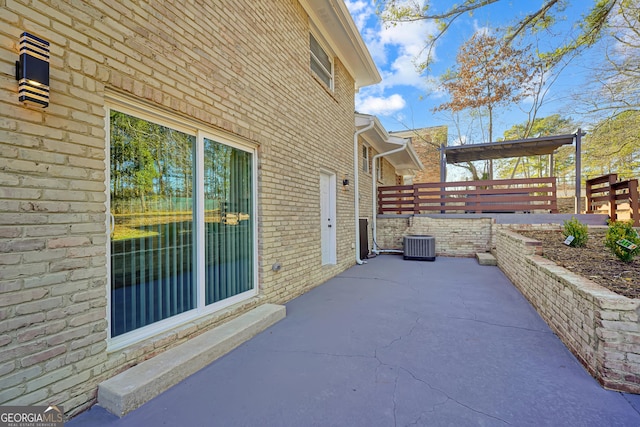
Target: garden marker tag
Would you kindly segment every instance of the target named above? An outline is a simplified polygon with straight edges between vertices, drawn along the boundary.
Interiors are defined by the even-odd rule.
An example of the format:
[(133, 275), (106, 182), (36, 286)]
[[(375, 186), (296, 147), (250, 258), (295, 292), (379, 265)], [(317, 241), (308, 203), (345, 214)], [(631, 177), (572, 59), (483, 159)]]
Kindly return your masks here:
[(635, 250), (638, 246), (630, 241), (626, 239), (621, 239), (616, 242), (619, 246), (620, 246), (630, 251)]
[(563, 243), (568, 246), (570, 246), (573, 241), (575, 238), (575, 237), (570, 235), (565, 239)]

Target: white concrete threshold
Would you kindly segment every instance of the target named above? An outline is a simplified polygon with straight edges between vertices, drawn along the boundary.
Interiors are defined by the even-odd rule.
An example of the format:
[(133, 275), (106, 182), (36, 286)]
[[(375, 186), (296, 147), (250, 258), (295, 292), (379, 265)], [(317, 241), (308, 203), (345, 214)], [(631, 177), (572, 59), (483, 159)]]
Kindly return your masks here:
[(99, 384), (98, 393), (98, 404), (110, 412), (120, 417), (133, 410), (214, 361), (285, 317), (287, 312), (285, 306), (272, 304), (264, 304), (238, 317), (139, 364)]

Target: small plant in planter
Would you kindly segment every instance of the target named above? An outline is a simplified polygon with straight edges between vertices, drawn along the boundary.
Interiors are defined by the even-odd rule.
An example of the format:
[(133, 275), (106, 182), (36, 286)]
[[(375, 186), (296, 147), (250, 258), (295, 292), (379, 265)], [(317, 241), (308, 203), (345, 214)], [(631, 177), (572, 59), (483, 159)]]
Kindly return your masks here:
[(573, 247), (581, 247), (585, 246), (588, 239), (588, 229), (587, 225), (582, 223), (574, 217), (570, 220), (565, 220), (563, 224), (563, 234), (566, 240), (565, 241), (566, 244)]
[(609, 226), (605, 238), (605, 246), (610, 249), (613, 254), (619, 259), (624, 262), (629, 262), (633, 261), (634, 257), (640, 254), (640, 237), (637, 231), (633, 228), (634, 220), (624, 221), (608, 221)]

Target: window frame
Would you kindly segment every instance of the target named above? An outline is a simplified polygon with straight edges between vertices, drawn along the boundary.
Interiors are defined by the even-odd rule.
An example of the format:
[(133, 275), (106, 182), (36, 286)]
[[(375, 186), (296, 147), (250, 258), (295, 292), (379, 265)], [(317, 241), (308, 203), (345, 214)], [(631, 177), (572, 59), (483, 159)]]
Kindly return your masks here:
[(377, 157), (376, 160), (376, 164), (374, 168), (375, 170), (375, 176), (378, 182), (382, 182), (383, 180), (383, 158), (381, 157)]
[[(165, 332), (182, 324), (222, 310), (236, 303), (250, 299), (259, 294), (258, 257), (258, 183), (257, 174), (258, 168), (257, 145), (240, 137), (217, 130), (150, 105), (132, 100), (121, 95), (108, 92), (105, 101), (105, 194), (106, 220), (107, 318), (107, 352), (121, 349), (155, 335)], [(111, 137), (110, 132), (110, 116), (111, 110), (122, 112), (196, 137), (194, 172), (194, 226), (195, 231), (194, 244), (195, 260), (196, 304), (195, 308), (114, 337), (111, 336), (111, 257), (110, 154)], [(253, 229), (253, 287), (249, 290), (219, 301), (206, 305), (204, 271), (205, 260), (204, 211), (205, 206), (204, 191), (204, 142), (205, 138), (251, 154)]]
[[(335, 73), (334, 58), (330, 51), (323, 42), (322, 38), (317, 35), (314, 31), (310, 31), (309, 34), (310, 69), (313, 74), (328, 87), (330, 91), (334, 91)], [(327, 69), (322, 62), (313, 51), (311, 41), (312, 37), (316, 44), (327, 57), (330, 64), (330, 70)], [(314, 70), (312, 66), (314, 63), (324, 71), (328, 77), (329, 83), (325, 82), (322, 76), (321, 76)]]
[(371, 148), (367, 145), (363, 143), (361, 156), (363, 164), (362, 169), (364, 173), (371, 173), (370, 161), (371, 155)]

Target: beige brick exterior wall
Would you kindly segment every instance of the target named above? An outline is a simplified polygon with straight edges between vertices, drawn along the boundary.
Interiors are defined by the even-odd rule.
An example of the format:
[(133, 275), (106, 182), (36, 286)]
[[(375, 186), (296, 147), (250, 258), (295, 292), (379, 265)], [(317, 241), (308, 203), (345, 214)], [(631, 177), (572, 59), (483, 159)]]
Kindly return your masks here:
[[(335, 91), (329, 91), (309, 69), (309, 20), (297, 0), (275, 1), (160, 2), (119, 0), (83, 2), (70, 1), (0, 0), (0, 154), (0, 404), (63, 404), (68, 416), (85, 409), (95, 400), (97, 383), (262, 302), (282, 303), (325, 281), (354, 263), (354, 191), (342, 191), (341, 179), (345, 173), (353, 180), (354, 80), (337, 59), (335, 63)], [(107, 237), (105, 203), (105, 97), (108, 90), (241, 138), (258, 146), (258, 211), (259, 297), (122, 350), (106, 352)], [(19, 37), (24, 30), (51, 42), (51, 105), (45, 109), (27, 108), (19, 103), (14, 73)], [(337, 179), (337, 266), (321, 266), (319, 171), (334, 171)], [(270, 271), (275, 262), (283, 264), (281, 272)], [(364, 195), (371, 191), (363, 179), (361, 191)]]
[(447, 145), (448, 131), (448, 126), (435, 126), (433, 127), (423, 128), (391, 133), (395, 136), (410, 138), (417, 154), (425, 169), (417, 172), (413, 180), (414, 183), (440, 182), (440, 152), (439, 148), (442, 144)]
[(604, 387), (623, 392), (640, 393), (640, 300), (630, 299), (612, 292), (583, 277), (577, 275), (540, 256), (542, 243), (503, 229), (496, 236), (498, 265), (535, 308), (551, 328), (585, 367)]
[(403, 249), (403, 237), (407, 235), (429, 235), (435, 237), (436, 255), (441, 256), (457, 256), (470, 257), (479, 252), (487, 252), (491, 249), (492, 235), (492, 218), (461, 219), (447, 218), (434, 218), (423, 215), (402, 215), (390, 216), (379, 216), (376, 223), (377, 227), (377, 238), (379, 245), (385, 249)]

